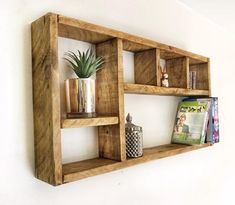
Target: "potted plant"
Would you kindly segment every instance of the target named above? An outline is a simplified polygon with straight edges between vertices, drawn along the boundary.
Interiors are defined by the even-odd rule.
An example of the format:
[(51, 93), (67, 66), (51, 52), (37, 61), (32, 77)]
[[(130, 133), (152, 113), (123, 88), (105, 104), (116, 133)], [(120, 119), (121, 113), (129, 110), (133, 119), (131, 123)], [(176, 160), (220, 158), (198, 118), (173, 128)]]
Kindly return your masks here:
[(65, 53), (65, 60), (68, 61), (70, 68), (74, 71), (78, 78), (65, 80), (66, 95), (67, 113), (68, 117), (95, 117), (95, 78), (94, 74), (100, 69), (104, 61), (102, 57), (97, 57), (90, 47), (84, 52), (77, 51), (77, 54), (71, 51)]

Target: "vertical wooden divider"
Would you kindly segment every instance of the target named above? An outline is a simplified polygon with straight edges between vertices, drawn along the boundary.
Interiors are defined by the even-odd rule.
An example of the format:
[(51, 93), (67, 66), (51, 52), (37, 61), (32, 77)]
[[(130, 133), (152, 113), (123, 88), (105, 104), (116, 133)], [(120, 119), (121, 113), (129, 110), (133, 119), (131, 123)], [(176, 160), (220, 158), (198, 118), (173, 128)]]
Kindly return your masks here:
[(98, 127), (99, 143), (99, 156), (102, 157), (122, 161), (126, 160), (125, 140), (124, 108), (124, 98), (123, 75), (123, 61), (122, 57), (123, 47), (121, 39), (115, 38), (111, 40), (96, 44), (96, 52), (97, 56), (101, 56), (105, 58), (105, 63), (102, 69), (97, 73), (96, 80), (96, 113), (117, 115), (119, 118), (119, 124), (115, 125), (111, 125), (103, 126)]
[(191, 88), (190, 87), (190, 78), (189, 65), (189, 57), (185, 57), (186, 59), (185, 58), (186, 63), (185, 61), (186, 71), (186, 79), (187, 89)]
[(33, 79), (33, 98), (34, 120), (34, 133), (35, 155), (35, 163), (36, 177), (53, 185), (57, 185), (62, 184), (62, 174), (61, 151), (60, 121), (60, 92), (59, 81), (58, 58), (58, 34), (57, 15), (50, 13), (32, 23), (31, 31), (32, 39), (32, 57)]
[(160, 65), (160, 49), (156, 49), (156, 74), (157, 82), (157, 86), (161, 86), (161, 77), (162, 73)]
[(212, 94), (211, 87), (211, 78), (210, 65), (210, 60), (208, 57), (208, 66), (207, 64), (208, 68), (207, 66), (208, 74), (208, 88), (209, 92), (209, 96), (210, 98)]
[(156, 48), (148, 50), (140, 51), (134, 54), (134, 65), (135, 83), (137, 84), (152, 85), (156, 86), (157, 84), (157, 77), (158, 73), (157, 70), (159, 63), (160, 59), (158, 57), (158, 49), (154, 49)]

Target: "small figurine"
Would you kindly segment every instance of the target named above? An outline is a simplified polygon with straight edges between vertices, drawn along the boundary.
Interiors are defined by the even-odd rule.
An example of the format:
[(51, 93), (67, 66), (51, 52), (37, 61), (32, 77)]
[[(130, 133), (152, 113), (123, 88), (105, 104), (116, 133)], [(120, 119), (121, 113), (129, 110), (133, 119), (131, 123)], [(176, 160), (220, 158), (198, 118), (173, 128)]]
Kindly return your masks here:
[(166, 70), (165, 66), (163, 70), (161, 66), (162, 73), (160, 74), (162, 74), (161, 81), (161, 86), (164, 87), (169, 87), (168, 74), (167, 75)]

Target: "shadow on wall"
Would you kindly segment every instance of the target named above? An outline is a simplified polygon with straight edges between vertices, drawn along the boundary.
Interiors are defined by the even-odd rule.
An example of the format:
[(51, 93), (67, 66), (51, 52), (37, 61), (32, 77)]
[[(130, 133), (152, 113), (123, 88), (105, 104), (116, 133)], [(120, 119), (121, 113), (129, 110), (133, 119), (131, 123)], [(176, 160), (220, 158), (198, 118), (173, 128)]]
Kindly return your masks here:
[(31, 24), (26, 24), (23, 29), (23, 46), (24, 50), (22, 51), (23, 53), (23, 68), (22, 72), (23, 86), (23, 95), (22, 100), (24, 115), (22, 116), (23, 118), (23, 125), (22, 129), (24, 133), (24, 141), (26, 150), (25, 151), (26, 156), (25, 157), (27, 161), (27, 165), (33, 175), (34, 175), (34, 143), (33, 122), (33, 106), (32, 85), (32, 68), (31, 41)]

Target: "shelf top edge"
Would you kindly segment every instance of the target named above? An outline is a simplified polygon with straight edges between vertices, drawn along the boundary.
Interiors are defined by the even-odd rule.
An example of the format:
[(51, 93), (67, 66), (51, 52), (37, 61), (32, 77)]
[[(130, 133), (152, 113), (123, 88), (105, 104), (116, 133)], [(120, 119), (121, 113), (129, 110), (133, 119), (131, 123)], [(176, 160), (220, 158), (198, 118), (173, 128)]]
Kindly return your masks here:
[(128, 83), (124, 83), (124, 91), (127, 95), (128, 93), (133, 94), (149, 94), (153, 95), (172, 96), (183, 96), (181, 97), (188, 96), (209, 96), (210, 94), (209, 90), (195, 90), (184, 88), (175, 88), (171, 87), (167, 88), (158, 86), (148, 85), (136, 84)]
[(62, 15), (50, 12), (45, 15), (46, 16), (52, 16), (56, 15), (58, 20), (57, 20), (59, 25), (62, 25), (69, 26), (90, 31), (109, 36), (112, 38), (118, 38), (134, 43), (142, 45), (149, 46), (150, 48), (154, 48), (173, 53), (192, 58), (198, 60), (202, 62), (209, 62), (209, 58), (201, 55), (197, 54), (172, 46), (155, 41), (135, 35), (124, 32), (109, 28), (99, 25), (76, 19), (76, 18), (67, 17)]

